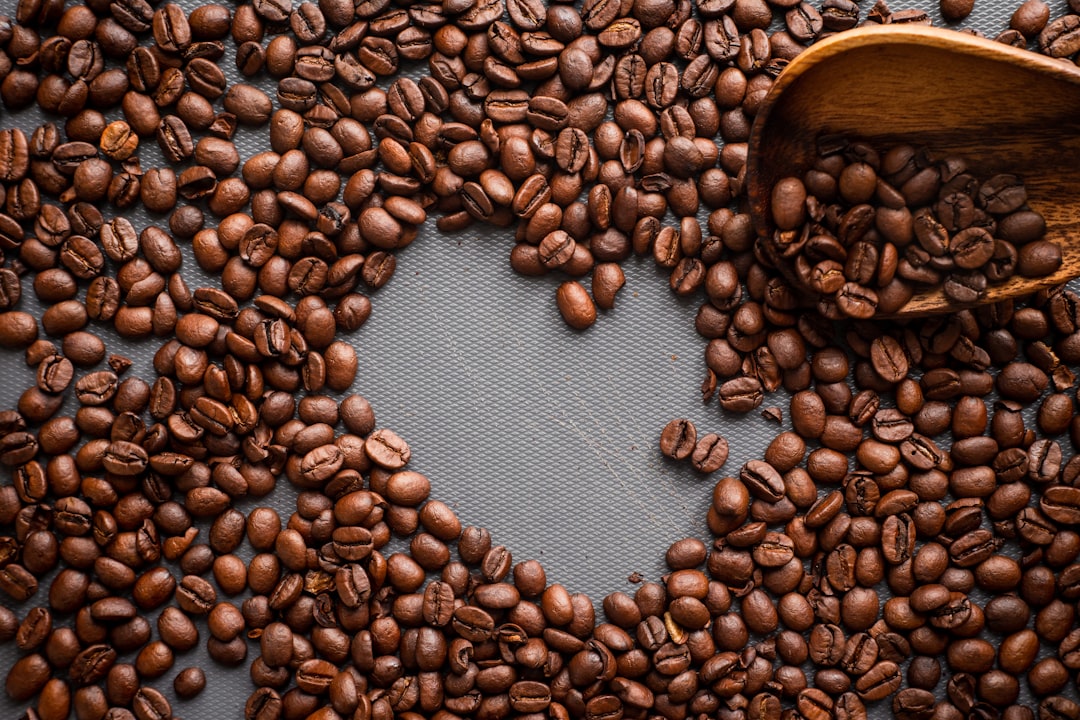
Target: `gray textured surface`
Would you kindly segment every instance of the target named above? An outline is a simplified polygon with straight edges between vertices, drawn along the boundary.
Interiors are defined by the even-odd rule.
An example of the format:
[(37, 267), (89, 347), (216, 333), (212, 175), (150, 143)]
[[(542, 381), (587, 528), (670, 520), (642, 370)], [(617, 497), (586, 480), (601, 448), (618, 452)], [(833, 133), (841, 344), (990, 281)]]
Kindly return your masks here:
[[(716, 405), (702, 406), (699, 393), (704, 343), (692, 330), (696, 304), (677, 300), (667, 289), (667, 278), (648, 262), (632, 260), (625, 267), (628, 281), (616, 307), (588, 331), (578, 334), (564, 327), (553, 305), (558, 278), (522, 279), (508, 270), (509, 233), (479, 227), (454, 236), (440, 236), (432, 224), (398, 258), (398, 273), (390, 284), (374, 295), (374, 313), (368, 324), (352, 336), (361, 364), (353, 391), (365, 395), (375, 408), (379, 426), (393, 428), (412, 444), (414, 468), (433, 479), (433, 495), (454, 507), (465, 523), (488, 526), (496, 542), (509, 546), (516, 560), (536, 558), (544, 562), (550, 579), (599, 599), (609, 591), (634, 589), (626, 577), (635, 570), (654, 580), (663, 572), (662, 553), (673, 540), (690, 535), (708, 539), (704, 518), (713, 481), (659, 457), (656, 440), (663, 425), (674, 416), (693, 418), (701, 432), (718, 431), (730, 440), (729, 472), (760, 453), (777, 430), (756, 413), (743, 417), (725, 416)], [(227, 672), (215, 667), (201, 648), (178, 656), (174, 670), (153, 684), (171, 695), (171, 680), (177, 670), (195, 663), (208, 669), (209, 688), (198, 700), (174, 703), (177, 716), (192, 720), (237, 717), (251, 688), (244, 669)], [(0, 407), (11, 407), (33, 377), (17, 352), (0, 354)], [(992, 35), (1004, 28), (1014, 7), (1012, 0), (981, 1), (968, 23)], [(110, 352), (128, 353), (146, 378), (149, 357), (160, 343), (122, 344), (105, 332)], [(293, 509), (293, 494), (285, 481), (268, 501), (286, 517)], [(3, 115), (0, 125), (31, 128), (39, 121), (31, 114)], [(243, 133), (242, 156), (267, 147), (259, 134)], [(193, 287), (205, 283), (185, 246), (185, 265)], [(9, 644), (0, 649), (0, 673), (6, 673), (17, 654)], [(0, 718), (17, 718), (23, 709), (0, 697)], [(139, 148), (146, 168), (159, 157), (152, 141)], [(937, 11), (935, 2), (893, 3), (893, 10), (916, 6)], [(766, 404), (787, 409), (787, 397), (778, 392)], [(13, 13), (13, 0), (1, 0), (0, 12)], [(1064, 1), (1052, 2), (1053, 18), (1064, 10)], [(26, 279), (23, 297), (33, 295)], [(259, 504), (246, 500), (243, 511)]]

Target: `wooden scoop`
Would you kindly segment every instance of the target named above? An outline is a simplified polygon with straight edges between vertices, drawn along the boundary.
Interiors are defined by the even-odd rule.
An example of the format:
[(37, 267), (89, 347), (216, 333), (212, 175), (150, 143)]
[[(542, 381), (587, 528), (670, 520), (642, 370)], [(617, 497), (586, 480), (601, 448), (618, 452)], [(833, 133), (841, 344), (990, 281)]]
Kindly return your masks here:
[[(1030, 207), (1045, 216), (1048, 239), (1061, 245), (1064, 263), (1055, 274), (1041, 278), (1016, 277), (988, 288), (980, 304), (1020, 296), (1080, 276), (1080, 68), (1070, 63), (957, 32), (924, 26), (877, 26), (841, 33), (812, 46), (793, 60), (777, 79), (758, 112), (752, 129), (747, 169), (748, 197), (756, 231), (763, 236), (771, 233), (770, 195), (773, 185), (784, 176), (801, 176), (816, 160), (815, 140), (822, 134), (840, 133), (884, 147), (904, 142), (927, 147), (934, 157), (960, 156), (975, 176), (985, 179), (1003, 171), (1018, 175), (1026, 184)], [(912, 317), (954, 311), (965, 306), (948, 299), (940, 289), (919, 292), (892, 317)]]

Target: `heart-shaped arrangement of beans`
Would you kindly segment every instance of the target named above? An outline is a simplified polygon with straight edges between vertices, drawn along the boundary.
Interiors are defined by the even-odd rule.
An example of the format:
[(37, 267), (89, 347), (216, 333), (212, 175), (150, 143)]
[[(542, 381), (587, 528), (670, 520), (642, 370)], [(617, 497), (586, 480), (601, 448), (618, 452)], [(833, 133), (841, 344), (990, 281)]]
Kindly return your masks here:
[[(1001, 244), (1040, 235), (1013, 179), (971, 178), (919, 148), (909, 176), (894, 150), (830, 138), (828, 158), (779, 190), (782, 231), (807, 228), (800, 246), (836, 298), (807, 309), (762, 252), (742, 206), (749, 125), (776, 75), (812, 41), (866, 23), (931, 22), (927, 12), (832, 0), (586, 0), (581, 4), (528, 1), (263, 0), (190, 9), (138, 0), (18, 0), (12, 18), (0, 18), (0, 98), (11, 126), (33, 105), (48, 122), (0, 131), (0, 347), (21, 352), (38, 377), (13, 409), (0, 411), (0, 641), (15, 644), (4, 687), (27, 720), (168, 720), (205, 687), (207, 668), (173, 669), (178, 655), (202, 644), (219, 666), (250, 664), (251, 694), (235, 704), (243, 720), (352, 720), (496, 718), (856, 720), (889, 712), (907, 719), (1077, 720), (1076, 672), (1080, 667), (1080, 462), (1072, 367), (1080, 362), (1080, 302), (1069, 288), (905, 324), (866, 321), (865, 299), (907, 271), (928, 283), (959, 267), (950, 290), (965, 299), (1002, 268)], [(422, 474), (409, 469), (410, 448), (353, 389), (358, 360), (348, 338), (372, 313), (369, 296), (393, 277), (396, 251), (420, 235), (431, 212), (441, 233), (484, 222), (506, 229), (511, 267), (521, 275), (563, 274), (555, 304), (569, 326), (585, 330), (617, 302), (627, 258), (652, 255), (677, 295), (702, 298), (696, 329), (707, 341), (703, 396), (730, 413), (751, 412), (781, 386), (792, 394), (789, 409), (767, 408), (768, 418), (789, 425), (762, 454), (716, 482), (707, 517), (712, 539), (683, 538), (666, 552), (669, 575), (602, 598), (603, 620), (589, 597), (549, 582), (537, 560), (519, 562), (483, 528), (463, 525)], [(1080, 50), (1080, 1), (1055, 20), (1043, 0), (1025, 0), (997, 39), (1068, 60)], [(728, 441), (678, 419), (659, 432), (661, 452), (709, 474), (726, 465)], [(157, 343), (153, 377), (139, 377), (93, 330), (104, 327), (128, 341)], [(242, 514), (233, 501), (267, 495), (282, 481), (301, 490), (290, 518), (263, 506)], [(861, 210), (857, 238), (830, 192), (850, 203), (880, 202), (879, 246), (863, 247), (875, 209)], [(906, 205), (934, 208), (926, 227), (896, 228)], [(235, 138), (268, 132), (268, 149), (242, 158)], [(966, 18), (974, 0), (940, 0), (948, 22)], [(1013, 263), (1052, 265), (1041, 251)], [(129, 218), (140, 208), (153, 220), (139, 228)]]

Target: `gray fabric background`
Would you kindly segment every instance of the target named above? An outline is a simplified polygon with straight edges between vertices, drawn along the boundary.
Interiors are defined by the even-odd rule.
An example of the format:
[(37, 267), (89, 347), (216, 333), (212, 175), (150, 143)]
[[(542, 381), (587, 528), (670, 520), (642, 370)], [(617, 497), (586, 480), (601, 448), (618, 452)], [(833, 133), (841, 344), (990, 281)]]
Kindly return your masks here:
[[(374, 313), (366, 326), (351, 336), (361, 363), (354, 391), (366, 396), (375, 408), (379, 426), (392, 428), (411, 443), (414, 469), (432, 478), (433, 496), (451, 504), (465, 523), (483, 525), (520, 560), (534, 557), (544, 562), (549, 578), (599, 600), (610, 591), (635, 589), (626, 577), (636, 571), (653, 580), (664, 572), (663, 553), (671, 542), (688, 535), (710, 540), (704, 520), (714, 480), (760, 454), (779, 429), (756, 414), (728, 417), (714, 404), (703, 406), (698, 388), (704, 374), (703, 341), (692, 328), (697, 303), (679, 300), (667, 289), (667, 277), (648, 261), (630, 260), (624, 267), (628, 280), (614, 311), (603, 313), (596, 326), (581, 334), (566, 328), (553, 305), (559, 278), (526, 279), (514, 275), (507, 264), (513, 233), (478, 227), (453, 236), (440, 235), (431, 222), (413, 245), (398, 254), (398, 272), (389, 285), (373, 295)], [(182, 667), (202, 664), (210, 678), (206, 692), (195, 701), (173, 702), (176, 716), (192, 720), (239, 717), (251, 686), (244, 669), (223, 672), (199, 649), (178, 656), (173, 670), (152, 684), (172, 697), (171, 680)], [(701, 433), (718, 431), (730, 441), (731, 453), (726, 468), (709, 479), (659, 456), (656, 442), (664, 424), (675, 416), (692, 418)], [(1, 352), (0, 407), (11, 407), (34, 377), (19, 353)], [(1005, 28), (1015, 6), (1012, 0), (981, 0), (967, 24), (992, 35)], [(137, 360), (132, 371), (152, 379), (149, 361), (159, 341), (131, 345), (98, 328), (110, 350)], [(241, 502), (242, 511), (269, 502), (286, 518), (293, 511), (295, 494), (284, 479), (271, 499)], [(236, 140), (244, 158), (269, 146), (262, 133), (240, 132)], [(3, 111), (0, 127), (20, 126), (29, 133), (41, 120), (33, 111), (13, 116)], [(208, 283), (185, 246), (184, 268), (192, 288)], [(138, 149), (145, 169), (161, 162), (152, 139)], [(5, 674), (18, 654), (11, 644), (0, 648), (0, 673)], [(25, 709), (0, 696), (0, 718), (16, 718)], [(891, 8), (924, 7), (941, 23), (935, 2), (894, 3)], [(23, 308), (37, 313), (29, 278), (25, 278)], [(777, 392), (764, 403), (783, 407), (787, 423), (787, 395)], [(222, 67), (235, 79), (231, 41)], [(0, 11), (14, 15), (14, 0), (0, 0)], [(1066, 11), (1063, 0), (1054, 0), (1052, 18)], [(140, 230), (147, 218), (137, 214), (132, 220)], [(44, 601), (47, 579), (35, 600)], [(70, 400), (62, 412), (75, 411)]]

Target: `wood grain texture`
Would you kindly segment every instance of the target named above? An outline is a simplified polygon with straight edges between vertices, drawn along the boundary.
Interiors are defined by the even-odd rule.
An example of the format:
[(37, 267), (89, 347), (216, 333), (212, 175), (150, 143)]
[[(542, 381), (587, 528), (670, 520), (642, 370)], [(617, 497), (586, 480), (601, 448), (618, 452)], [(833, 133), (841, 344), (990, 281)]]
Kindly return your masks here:
[[(1046, 238), (1062, 246), (1063, 264), (1058, 272), (1043, 279), (1014, 278), (989, 288), (981, 304), (1018, 296), (1080, 276), (1080, 69), (1070, 63), (950, 30), (921, 26), (878, 26), (846, 32), (818, 43), (797, 57), (778, 78), (759, 111), (753, 124), (747, 172), (748, 195), (756, 229), (760, 235), (771, 233), (770, 190), (777, 180), (788, 175), (802, 175), (815, 161), (815, 138), (824, 133), (842, 133), (883, 147), (903, 142), (927, 146), (935, 157), (959, 155), (979, 178), (1006, 171), (1020, 175), (1027, 187), (1030, 206), (1046, 217)], [(966, 307), (950, 300), (939, 290), (918, 293), (896, 315), (910, 317), (953, 311)]]

